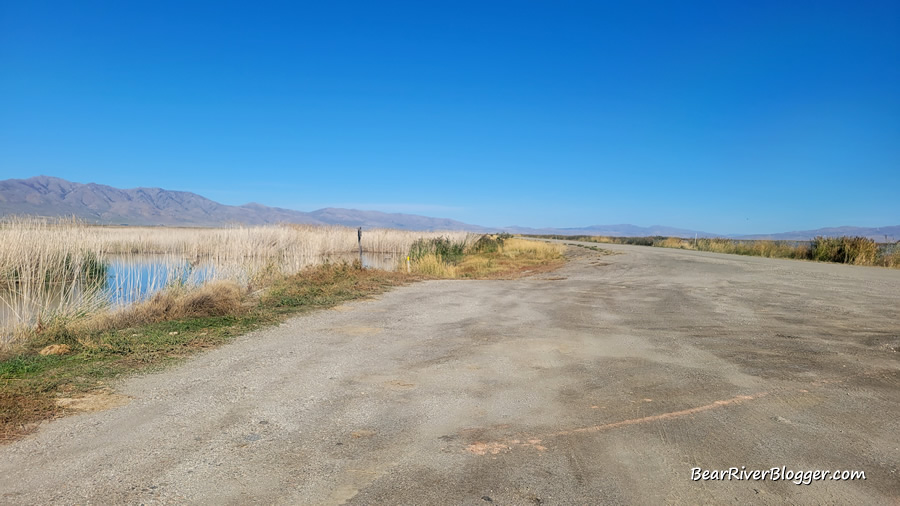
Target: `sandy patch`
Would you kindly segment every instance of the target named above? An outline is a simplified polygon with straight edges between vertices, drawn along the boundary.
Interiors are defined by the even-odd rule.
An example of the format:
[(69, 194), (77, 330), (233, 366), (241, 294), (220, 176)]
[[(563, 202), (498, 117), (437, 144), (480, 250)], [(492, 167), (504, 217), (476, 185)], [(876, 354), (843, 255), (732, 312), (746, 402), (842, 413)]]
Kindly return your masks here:
[(385, 382), (386, 386), (394, 388), (403, 388), (401, 389), (410, 388), (414, 388), (415, 384), (407, 382), (400, 380), (392, 380)]
[(374, 335), (380, 333), (383, 329), (375, 327), (363, 326), (345, 326), (343, 327), (337, 327), (332, 329), (333, 331), (353, 336), (357, 336)]
[(125, 405), (132, 399), (130, 397), (118, 394), (106, 390), (102, 390), (75, 397), (68, 397), (58, 398), (56, 401), (57, 406), (79, 412), (92, 412), (106, 410)]

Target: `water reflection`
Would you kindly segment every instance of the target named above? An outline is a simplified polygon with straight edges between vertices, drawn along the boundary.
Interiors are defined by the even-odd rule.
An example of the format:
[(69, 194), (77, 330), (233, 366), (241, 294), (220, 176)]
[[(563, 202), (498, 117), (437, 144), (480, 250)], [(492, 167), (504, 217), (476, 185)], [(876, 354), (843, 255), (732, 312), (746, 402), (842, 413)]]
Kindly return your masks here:
[(170, 285), (194, 286), (215, 279), (217, 271), (212, 262), (193, 263), (183, 259), (169, 257), (142, 255), (144, 256), (113, 257), (108, 264), (106, 284), (104, 288), (107, 301), (114, 305), (124, 305), (143, 299), (148, 295)]
[[(87, 286), (79, 282), (67, 284), (49, 284), (44, 286), (40, 294), (25, 294), (13, 287), (0, 288), (0, 343), (10, 339), (11, 327), (17, 324), (35, 325), (39, 317), (45, 319), (54, 313), (70, 314), (84, 312), (112, 306), (122, 306), (143, 300), (167, 286), (178, 285), (188, 287), (195, 286), (217, 279), (231, 279), (243, 283), (248, 282), (254, 271), (263, 267), (251, 265), (218, 264), (214, 259), (194, 260), (168, 255), (123, 255), (109, 257), (104, 260), (107, 267), (105, 283)], [(363, 252), (361, 261), (364, 268), (394, 271), (398, 268), (403, 257), (396, 254)], [(359, 253), (343, 253), (312, 258), (293, 267), (295, 269), (327, 263), (353, 263), (360, 260)]]
[[(146, 255), (143, 256), (113, 257), (109, 263), (106, 286), (107, 299), (110, 303), (123, 305), (144, 299), (149, 295), (169, 285), (196, 286), (217, 279), (232, 279), (245, 282), (252, 272), (262, 266), (250, 266), (218, 265), (212, 260), (191, 262), (182, 258)], [(363, 252), (362, 257), (363, 268), (393, 271), (399, 266), (400, 255), (386, 253), (373, 253)], [(353, 263), (361, 259), (358, 253), (328, 255), (308, 260), (305, 264), (309, 266), (329, 263)]]

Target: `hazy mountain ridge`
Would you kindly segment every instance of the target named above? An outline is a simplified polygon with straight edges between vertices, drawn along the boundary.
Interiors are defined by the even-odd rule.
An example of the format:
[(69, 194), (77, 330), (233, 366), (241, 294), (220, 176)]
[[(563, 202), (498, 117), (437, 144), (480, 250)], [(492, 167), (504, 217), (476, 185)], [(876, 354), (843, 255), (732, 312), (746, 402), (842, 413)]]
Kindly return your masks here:
[(307, 214), (324, 223), (341, 224), (357, 224), (354, 226), (373, 227), (383, 227), (416, 230), (469, 230), (475, 232), (487, 232), (493, 230), (486, 227), (468, 224), (451, 219), (430, 217), (400, 213), (386, 213), (378, 211), (366, 211), (338, 208), (323, 208)]
[(691, 238), (697, 237), (704, 238), (727, 238), (741, 240), (782, 240), (805, 241), (810, 240), (818, 236), (829, 237), (852, 236), (861, 236), (880, 242), (894, 242), (900, 240), (900, 225), (880, 227), (858, 227), (848, 226), (823, 228), (811, 230), (766, 234), (738, 235), (733, 234), (727, 235), (656, 225), (646, 227), (624, 224), (618, 225), (597, 225), (575, 228), (543, 228), (539, 229), (513, 226), (502, 229), (511, 233), (545, 235), (549, 234), (558, 235), (587, 235), (621, 237), (642, 237), (657, 236)]
[(73, 215), (92, 222), (109, 224), (150, 225), (220, 225), (232, 222), (251, 224), (260, 224), (284, 221), (315, 223), (314, 219), (294, 211), (266, 207), (252, 208), (224, 205), (190, 192), (164, 190), (160, 188), (143, 188), (123, 189), (92, 183), (87, 184), (75, 183), (53, 177), (40, 176), (28, 179), (0, 181), (0, 214), (32, 214), (48, 216)]
[(159, 188), (143, 188), (121, 189), (94, 183), (83, 184), (48, 176), (38, 176), (27, 179), (12, 179), (0, 181), (0, 215), (76, 216), (89, 221), (104, 224), (185, 226), (220, 226), (232, 223), (251, 225), (282, 223), (376, 227), (422, 230), (461, 230), (484, 231), (484, 227), (462, 223), (454, 220), (396, 213), (329, 208), (305, 212), (250, 203), (239, 206), (224, 205), (190, 192), (166, 190)]
[(684, 237), (721, 237), (718, 234), (658, 225), (643, 227), (627, 224), (620, 224), (616, 225), (593, 225), (585, 227), (563, 228), (533, 228), (513, 226), (502, 229), (511, 233), (545, 235), (549, 234), (558, 235), (583, 235), (629, 237), (661, 236)]
[(829, 237), (850, 236), (860, 236), (869, 238), (879, 242), (892, 242), (900, 240), (900, 225), (895, 226), (873, 227), (857, 227), (851, 226), (829, 227), (811, 230), (786, 232), (782, 233), (730, 236), (737, 239), (745, 239), (798, 240), (809, 240), (819, 236)]
[(487, 227), (469, 224), (450, 219), (398, 213), (336, 208), (326, 208), (308, 212), (267, 206), (253, 202), (238, 206), (225, 205), (190, 192), (150, 188), (121, 189), (94, 183), (83, 184), (48, 176), (38, 176), (26, 179), (11, 179), (0, 181), (0, 215), (76, 216), (91, 222), (107, 224), (185, 226), (221, 226), (229, 224), (253, 225), (283, 223), (377, 227), (413, 230), (467, 230), (480, 233), (502, 231), (523, 234), (630, 236), (725, 237), (741, 239), (808, 240), (816, 236), (863, 236), (880, 241), (900, 239), (900, 225), (868, 228), (862, 227), (838, 227), (770, 234), (740, 235), (725, 235), (659, 225), (644, 227), (625, 224), (562, 228), (534, 228), (517, 226)]

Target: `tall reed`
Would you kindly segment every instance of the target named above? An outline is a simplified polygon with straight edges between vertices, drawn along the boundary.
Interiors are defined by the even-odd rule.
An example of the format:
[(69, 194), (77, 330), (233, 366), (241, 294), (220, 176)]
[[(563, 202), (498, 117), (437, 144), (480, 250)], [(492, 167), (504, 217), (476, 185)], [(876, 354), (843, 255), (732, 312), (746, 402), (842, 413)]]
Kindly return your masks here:
[[(11, 339), (15, 327), (33, 329), (53, 321), (87, 314), (110, 306), (110, 300), (133, 301), (138, 295), (113, 297), (110, 291), (133, 291), (139, 294), (157, 292), (172, 282), (189, 287), (215, 280), (233, 281), (245, 290), (257, 289), (279, 278), (323, 262), (336, 255), (358, 252), (357, 229), (337, 226), (282, 225), (216, 228), (182, 228), (97, 226), (70, 219), (44, 219), (29, 217), (11, 217), (0, 221), (0, 345)], [(361, 245), (365, 252), (405, 255), (416, 241), (439, 239), (452, 244), (465, 244), (468, 235), (464, 232), (428, 232), (372, 229), (363, 231)], [(141, 272), (116, 269), (116, 262), (130, 264), (143, 262), (151, 267)]]
[(862, 265), (875, 265), (879, 258), (879, 250), (875, 241), (862, 237), (816, 237), (812, 242), (810, 254), (810, 258), (814, 260)]

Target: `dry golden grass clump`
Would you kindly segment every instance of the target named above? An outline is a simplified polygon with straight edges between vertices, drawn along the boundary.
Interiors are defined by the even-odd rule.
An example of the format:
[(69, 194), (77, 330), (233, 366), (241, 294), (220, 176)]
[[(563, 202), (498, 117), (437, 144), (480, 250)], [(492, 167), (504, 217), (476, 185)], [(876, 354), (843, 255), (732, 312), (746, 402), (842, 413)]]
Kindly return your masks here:
[(550, 270), (562, 264), (565, 245), (517, 238), (494, 236), (482, 236), (478, 241), (469, 241), (458, 255), (429, 252), (418, 256), (413, 263), (414, 271), (425, 276), (441, 278), (513, 278), (529, 272), (535, 272), (539, 270)]
[(534, 259), (556, 259), (561, 258), (565, 250), (565, 246), (560, 244), (514, 238), (510, 238), (505, 240), (501, 248), (501, 253), (506, 256), (513, 258), (524, 256)]
[(871, 239), (863, 237), (817, 237), (810, 242), (761, 240), (737, 240), (722, 238), (710, 238), (688, 239), (673, 237), (630, 237), (580, 236), (569, 238), (575, 240), (584, 240), (593, 242), (650, 246), (765, 257), (798, 259), (871, 266), (900, 267), (900, 254), (897, 250), (897, 245), (884, 244), (880, 245)]
[(816, 237), (811, 246), (811, 259), (821, 261), (844, 263), (859, 265), (874, 265), (879, 257), (879, 250), (877, 245), (873, 240), (862, 237), (840, 237), (836, 238), (826, 237)]
[[(63, 320), (81, 319), (104, 311), (119, 314), (106, 287), (111, 261), (126, 264), (149, 262), (162, 267), (146, 274), (130, 274), (136, 278), (147, 275), (150, 279), (126, 279), (123, 284), (144, 285), (143, 291), (159, 292), (147, 306), (128, 308), (135, 319), (140, 311), (152, 322), (155, 314), (182, 313), (190, 307), (212, 309), (212, 298), (202, 299), (214, 288), (202, 288), (191, 296), (177, 290), (189, 291), (209, 281), (229, 281), (241, 291), (258, 290), (284, 277), (330, 260), (338, 255), (350, 255), (358, 252), (357, 233), (355, 228), (332, 226), (282, 225), (217, 228), (128, 227), (91, 225), (75, 220), (60, 220), (21, 217), (0, 220), (0, 347)], [(417, 241), (440, 239), (453, 243), (466, 243), (467, 232), (426, 232), (373, 229), (363, 231), (362, 248), (367, 252), (406, 255)], [(167, 298), (175, 298), (186, 306), (166, 305)], [(188, 303), (186, 298), (201, 297)]]
[[(71, 220), (52, 220), (29, 218), (11, 218), (0, 222), (0, 273), (11, 273), (26, 267), (32, 272), (78, 263), (76, 257), (92, 255), (102, 260), (112, 255), (175, 255), (190, 260), (208, 260), (220, 264), (265, 264), (273, 260), (288, 270), (320, 264), (323, 256), (357, 251), (357, 230), (352, 228), (336, 226), (281, 225), (217, 228), (120, 227), (91, 225)], [(453, 242), (464, 242), (469, 234), (461, 231), (439, 232), (405, 231), (389, 229), (372, 229), (363, 231), (362, 246), (366, 252), (406, 254), (415, 241), (445, 238)]]
[(132, 304), (116, 310), (101, 313), (85, 319), (81, 325), (76, 325), (76, 329), (99, 331), (127, 328), (145, 324), (184, 318), (232, 315), (240, 313), (242, 306), (242, 294), (238, 285), (230, 281), (217, 281), (202, 285), (194, 289), (171, 289), (157, 292), (146, 300)]
[(893, 253), (887, 254), (884, 257), (885, 266), (893, 268), (900, 268), (900, 251), (898, 251)]
[(62, 340), (73, 340), (84, 346), (91, 346), (91, 337), (102, 333), (154, 324), (167, 321), (220, 316), (237, 316), (244, 312), (245, 307), (242, 303), (245, 297), (237, 284), (230, 281), (217, 281), (192, 288), (171, 288), (155, 293), (147, 299), (122, 307), (112, 308), (87, 314), (77, 318), (58, 318), (53, 320), (46, 326), (24, 334), (25, 339), (43, 342)]
[(688, 248), (688, 243), (682, 239), (674, 237), (669, 237), (660, 242), (659, 246), (663, 247), (672, 248), (684, 249)]
[(417, 259), (413, 266), (416, 273), (431, 277), (444, 278), (453, 278), (457, 277), (457, 270), (455, 265), (444, 261), (440, 254), (429, 253)]

